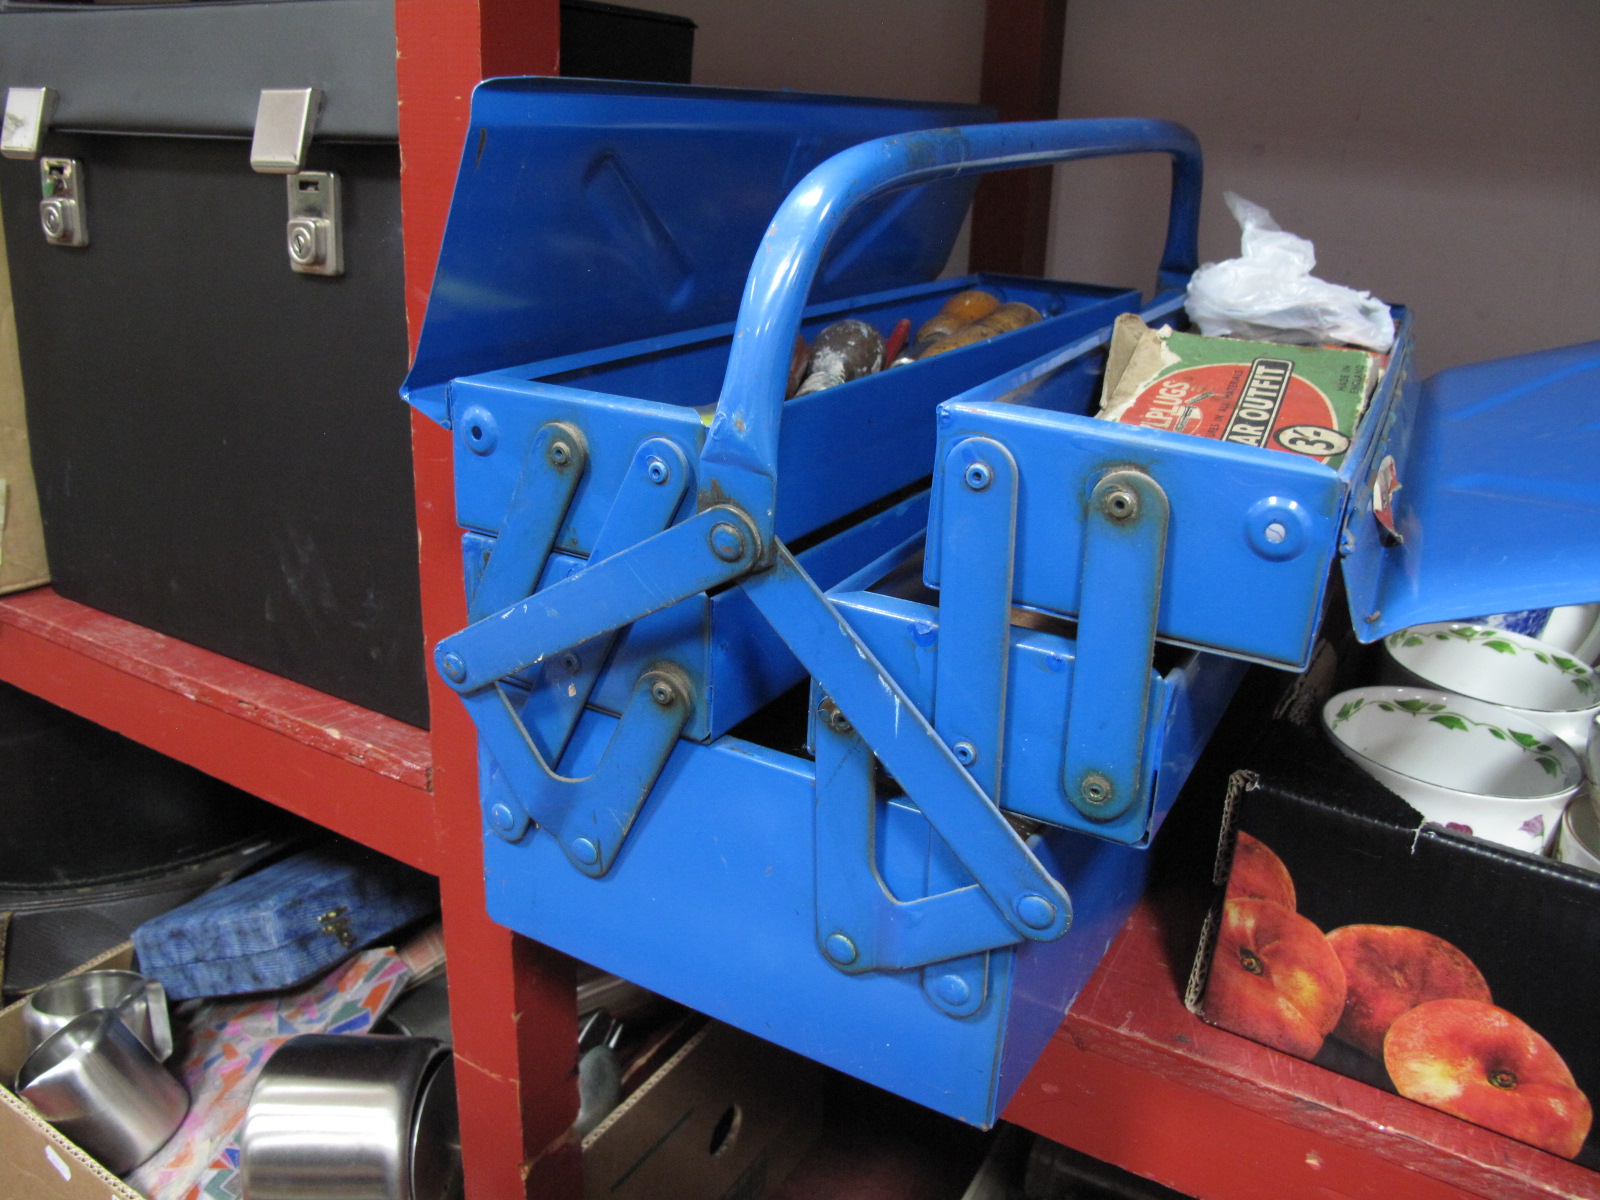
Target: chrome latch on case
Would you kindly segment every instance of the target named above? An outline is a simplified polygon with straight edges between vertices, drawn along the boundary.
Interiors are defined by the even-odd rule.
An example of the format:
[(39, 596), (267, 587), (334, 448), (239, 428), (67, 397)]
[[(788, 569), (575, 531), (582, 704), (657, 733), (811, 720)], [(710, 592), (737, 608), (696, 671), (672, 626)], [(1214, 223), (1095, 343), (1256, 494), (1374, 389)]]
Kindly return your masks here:
[(251, 168), (260, 173), (291, 174), (301, 170), (313, 131), (321, 110), (322, 94), (318, 88), (264, 89), (259, 98), (250, 156)]
[(40, 160), (41, 201), (40, 206), (40, 223), (47, 241), (54, 246), (83, 247), (89, 244), (86, 207), (84, 197), (82, 164), (75, 159), (47, 157)]
[(44, 136), (52, 119), (58, 95), (54, 89), (43, 87), (12, 87), (7, 89), (3, 122), (0, 132), (0, 156), (18, 159), (33, 159), (39, 156)]
[(343, 273), (339, 177), (332, 172), (299, 172), (288, 176), (288, 216), (286, 242), (291, 267), (295, 272), (333, 276)]
[(260, 94), (251, 149), (251, 166), (256, 172), (287, 175), (288, 213), (285, 242), (291, 269), (298, 273), (335, 276), (343, 273), (339, 181), (334, 173), (302, 170), (321, 107), (323, 94), (316, 88), (264, 89)]

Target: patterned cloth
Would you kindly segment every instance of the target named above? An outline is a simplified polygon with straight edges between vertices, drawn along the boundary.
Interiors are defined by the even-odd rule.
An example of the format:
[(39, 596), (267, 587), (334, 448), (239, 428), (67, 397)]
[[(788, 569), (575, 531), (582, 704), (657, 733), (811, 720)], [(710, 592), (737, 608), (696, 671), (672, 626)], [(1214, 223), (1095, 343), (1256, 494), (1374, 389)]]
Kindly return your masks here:
[(182, 1125), (163, 1149), (128, 1178), (128, 1183), (152, 1200), (237, 1200), (242, 1195), (237, 1139), (254, 1082), (262, 1066), (289, 1038), (308, 1033), (369, 1033), (404, 986), (411, 970), (391, 948), (361, 952), (325, 977), (298, 990), (266, 998), (202, 1003), (183, 1023), (188, 1030), (170, 1064), (191, 1095), (191, 1108)]

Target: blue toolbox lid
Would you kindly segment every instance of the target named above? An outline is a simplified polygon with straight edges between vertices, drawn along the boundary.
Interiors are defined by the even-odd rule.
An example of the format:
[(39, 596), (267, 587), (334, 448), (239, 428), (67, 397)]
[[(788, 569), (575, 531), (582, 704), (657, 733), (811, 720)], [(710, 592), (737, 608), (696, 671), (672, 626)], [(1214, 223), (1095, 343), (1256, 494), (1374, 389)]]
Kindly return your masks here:
[[(1346, 528), (1344, 572), (1355, 628), (1368, 641), (1413, 624), (1600, 600), (1600, 341), (1448, 369), (1423, 383), (1413, 417), (1396, 420), (1366, 493), (1354, 497)], [(1392, 456), (1397, 487), (1390, 492), (1393, 533), (1375, 518), (1373, 489), (1382, 510), (1386, 491), (1383, 463)]]
[[(401, 395), (435, 420), (448, 425), (448, 384), (452, 378), (733, 320), (753, 257), (773, 215), (790, 190), (816, 165), (850, 145), (899, 132), (992, 121), (994, 113), (980, 107), (684, 86), (550, 78), (486, 80), (474, 93), (468, 136), (417, 355)], [(823, 301), (931, 280), (944, 267), (972, 195), (972, 179), (912, 187), (862, 209), (841, 229), (818, 276), (811, 299)]]

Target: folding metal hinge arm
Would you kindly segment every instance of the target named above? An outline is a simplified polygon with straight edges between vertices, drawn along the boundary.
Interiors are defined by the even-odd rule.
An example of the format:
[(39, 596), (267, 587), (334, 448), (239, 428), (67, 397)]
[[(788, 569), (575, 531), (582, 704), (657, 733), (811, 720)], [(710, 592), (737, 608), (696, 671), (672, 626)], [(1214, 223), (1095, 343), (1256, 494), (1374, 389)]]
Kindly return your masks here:
[(1149, 712), (1149, 682), (1156, 635), (1169, 515), (1167, 495), (1153, 477), (1138, 468), (1108, 470), (1094, 485), (1085, 510), (1084, 548), (1077, 644), (1067, 724), (1062, 787), (1075, 809), (1095, 822), (1109, 823), (1126, 814), (1145, 794), (1144, 746)]
[(1016, 943), (1022, 939), (989, 896), (976, 884), (903, 902), (892, 895), (876, 869), (874, 753), (830, 699), (822, 704), (816, 724), (815, 878), (818, 947), (839, 970), (853, 974), (876, 970), (916, 968)]
[[(687, 455), (668, 439), (648, 438), (636, 451), (586, 567), (535, 594), (589, 456), (581, 432), (561, 421), (540, 427), (529, 446), (505, 519), (468, 605), (474, 624), (441, 643), (436, 655), (442, 675), (458, 689), (499, 772), (487, 780), (481, 798), (490, 830), (512, 842), (523, 837), (534, 820), (556, 837), (569, 861), (586, 874), (602, 876), (609, 868), (693, 710), (687, 675), (671, 663), (658, 663), (642, 675), (595, 772), (584, 778), (562, 777), (558, 765), (617, 629), (676, 599), (648, 583), (652, 578), (634, 556), (641, 552), (681, 566), (683, 535), (662, 534), (687, 493), (690, 477)], [(576, 644), (590, 661), (573, 668), (556, 698), (545, 687), (531, 695), (502, 681), (548, 656), (542, 649), (483, 662), (476, 657), (483, 644), (532, 630), (548, 635), (554, 623), (557, 650)], [(754, 542), (747, 522), (725, 512), (698, 535), (715, 573), (748, 567)], [(454, 677), (464, 648), (484, 670), (464, 682)], [(632, 562), (630, 592), (605, 565), (617, 558)], [(562, 622), (551, 617), (573, 609), (594, 619)], [(707, 586), (703, 560), (687, 594)], [(594, 618), (596, 594), (614, 605)], [(529, 728), (529, 718), (548, 749), (543, 751)], [(665, 537), (665, 551), (652, 535)]]
[[(688, 457), (676, 444), (665, 438), (650, 438), (640, 444), (593, 545), (588, 565), (573, 563), (573, 574), (625, 551), (667, 528), (688, 492), (691, 480)], [(623, 631), (619, 629), (575, 646), (562, 653), (554, 670), (549, 665), (521, 711), (524, 725), (551, 762), (558, 764), (615, 643)]]
[(435, 651), (435, 665), (446, 682), (460, 694), (469, 695), (536, 665), (559, 653), (746, 573), (756, 560), (760, 548), (755, 526), (743, 512), (731, 506), (714, 506), (630, 548), (480, 620), (440, 642)]
[(552, 422), (539, 428), (530, 442), (491, 555), (469, 599), (469, 619), (475, 621), (531, 595), (543, 571), (578, 484), (588, 467), (587, 444), (579, 431), (566, 423)]
[[(971, 437), (956, 443), (946, 454), (935, 481), (943, 516), (943, 535), (952, 547), (960, 547), (960, 568), (946, 574), (941, 591), (932, 723), (937, 732), (985, 793), (998, 804), (1002, 785), (1010, 655), (1011, 605), (1015, 556), (1015, 530), (1019, 474), (1015, 460), (1004, 445), (988, 437)], [(987, 998), (990, 959), (986, 951), (926, 965), (923, 974), (924, 992), (936, 1006), (953, 1017), (976, 1013)], [(962, 883), (959, 871), (930, 847), (927, 882), (930, 896)]]
[(773, 567), (741, 583), (750, 599), (916, 803), (1017, 937), (1045, 941), (1060, 937), (1070, 924), (1071, 902), (1065, 890), (1036, 859), (975, 780), (967, 773), (925, 718), (780, 542)]
[[(509, 841), (525, 834), (530, 818), (554, 836), (573, 867), (596, 878), (608, 872), (692, 711), (691, 691), (685, 675), (673, 665), (661, 663), (642, 674), (596, 769), (586, 778), (560, 777), (532, 742), (517, 712), (512, 690), (499, 684), (463, 698), (485, 745), (500, 766), (511, 793), (490, 801), (489, 825)], [(522, 811), (510, 808), (512, 798)]]

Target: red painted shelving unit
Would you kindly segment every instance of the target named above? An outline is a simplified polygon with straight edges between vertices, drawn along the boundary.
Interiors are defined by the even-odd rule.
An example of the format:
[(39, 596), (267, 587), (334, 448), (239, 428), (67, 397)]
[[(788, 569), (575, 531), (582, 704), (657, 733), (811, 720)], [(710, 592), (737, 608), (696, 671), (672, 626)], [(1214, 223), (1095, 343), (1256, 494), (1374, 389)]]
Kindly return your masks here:
[[(484, 913), (473, 729), (450, 692), (433, 680), (433, 729), (425, 732), (38, 590), (0, 599), (0, 678), (440, 878), (449, 959), (465, 1154), (471, 1200), (573, 1200), (582, 1194), (580, 1163), (567, 1134), (576, 1112), (573, 976), (570, 962), (490, 923)], [(1279, 1200), (1293, 1196), (1437, 1200), (1473, 1196), (1505, 1200), (1600, 1196), (1599, 1176), (1543, 1153), (1204, 1025), (1184, 1009), (1178, 995), (1188, 961), (1169, 937), (1160, 905), (1137, 911), (1006, 1114), (1016, 1124), (1206, 1200)], [(396, 0), (407, 301), (412, 334), (420, 328), (475, 83), (491, 75), (556, 73), (559, 0)], [(1054, 116), (1063, 0), (989, 0), (984, 97), (1011, 116)], [(465, 624), (447, 434), (416, 416), (412, 424), (425, 630), (430, 643)], [(1039, 274), (1048, 219), (1048, 180), (1032, 175), (981, 204), (973, 246), (1017, 257), (1008, 268)]]

